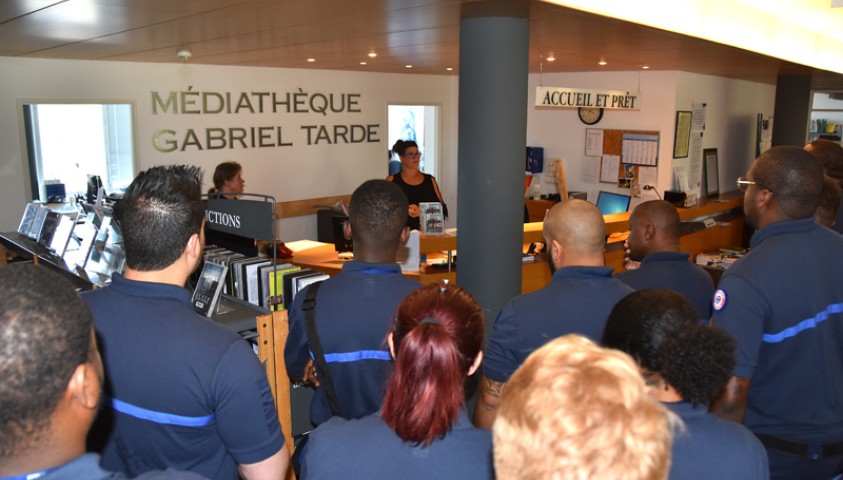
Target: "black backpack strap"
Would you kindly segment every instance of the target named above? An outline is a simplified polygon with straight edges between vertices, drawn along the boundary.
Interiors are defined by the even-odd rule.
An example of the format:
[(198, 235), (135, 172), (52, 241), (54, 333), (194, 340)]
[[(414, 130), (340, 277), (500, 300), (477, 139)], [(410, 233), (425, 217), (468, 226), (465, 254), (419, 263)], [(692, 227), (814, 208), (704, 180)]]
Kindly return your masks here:
[(340, 415), (338, 403), (335, 391), (325, 358), (324, 352), (316, 324), (315, 314), (316, 300), (317, 293), (322, 282), (321, 281), (310, 284), (302, 305), (302, 311), (304, 315), (304, 324), (311, 352), (312, 352), (318, 379), (321, 385), (325, 390), (329, 406), (333, 415)]

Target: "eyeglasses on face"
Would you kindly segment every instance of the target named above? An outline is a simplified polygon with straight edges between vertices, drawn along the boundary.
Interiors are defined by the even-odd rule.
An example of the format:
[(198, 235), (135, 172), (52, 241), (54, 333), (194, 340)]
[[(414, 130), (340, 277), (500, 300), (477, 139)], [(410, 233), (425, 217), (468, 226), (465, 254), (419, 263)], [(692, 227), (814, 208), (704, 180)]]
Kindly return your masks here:
[(421, 158), (422, 156), (421, 152), (409, 152), (411, 153), (406, 153), (404, 156), (408, 158)]
[(759, 182), (753, 181), (748, 180), (742, 177), (738, 177), (737, 181), (737, 185), (740, 191), (745, 192), (750, 185), (756, 185), (761, 188), (768, 190), (772, 193), (770, 189)]

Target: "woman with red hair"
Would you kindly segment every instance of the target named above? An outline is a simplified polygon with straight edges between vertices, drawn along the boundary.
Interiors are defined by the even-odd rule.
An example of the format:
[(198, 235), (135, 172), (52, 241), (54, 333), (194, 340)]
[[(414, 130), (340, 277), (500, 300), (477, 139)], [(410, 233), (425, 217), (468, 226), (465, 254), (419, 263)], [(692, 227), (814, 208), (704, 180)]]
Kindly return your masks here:
[(481, 363), (484, 323), (483, 312), (470, 294), (457, 286), (440, 283), (424, 285), (408, 296), (398, 305), (387, 341), (394, 358), (393, 372), (387, 384), (382, 410), (371, 416), (351, 421), (335, 417), (323, 424), (311, 434), (302, 466), (302, 479), (345, 479), (398, 478), (402, 480), (437, 478), (493, 479), (490, 430), (473, 428), (464, 405), (464, 385), (467, 378), (475, 372)]

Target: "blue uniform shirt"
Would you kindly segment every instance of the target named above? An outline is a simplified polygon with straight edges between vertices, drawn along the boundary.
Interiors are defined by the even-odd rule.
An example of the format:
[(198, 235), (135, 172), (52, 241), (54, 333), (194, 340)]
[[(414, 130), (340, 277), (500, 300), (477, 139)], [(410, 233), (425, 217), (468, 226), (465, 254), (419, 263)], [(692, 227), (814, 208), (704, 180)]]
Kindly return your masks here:
[(616, 303), (634, 290), (613, 277), (611, 267), (588, 267), (576, 266), (562, 268), (556, 271), (549, 285), (537, 291), (515, 297), (506, 304), (497, 317), (484, 359), (484, 375), (493, 381), (506, 382), (511, 375), (526, 359), (531, 353), (549, 341), (566, 334), (578, 334), (583, 335), (599, 343), (609, 314)]
[(638, 269), (618, 273), (615, 277), (636, 290), (648, 288), (657, 288), (670, 290), (683, 295), (690, 300), (698, 312), (700, 320), (708, 320), (710, 316), (710, 308), (714, 290), (714, 284), (710, 275), (701, 267), (690, 262), (688, 253), (678, 252), (655, 252), (645, 256)]
[[(380, 410), (386, 381), (391, 371), (391, 359), (386, 340), (394, 311), (400, 301), (422, 284), (402, 275), (400, 265), (393, 263), (383, 264), (352, 261), (344, 265), (341, 273), (324, 281), (318, 292), (315, 319), (337, 397), (341, 416), (345, 418), (359, 418)], [(306, 288), (296, 295), (289, 311), (290, 330), (284, 353), (288, 373), (290, 377), (301, 377), (310, 353), (301, 307), (306, 294)], [(332, 416), (324, 389), (318, 388), (311, 403), (311, 422), (317, 426)]]
[(102, 465), (106, 470), (122, 471), (132, 476), (151, 470), (162, 470), (168, 467), (195, 472), (209, 478), (238, 479), (237, 465), (256, 463), (277, 453), (284, 443), (266, 373), (249, 344), (236, 333), (194, 312), (189, 291), (176, 285), (129, 280), (115, 273), (111, 285), (84, 294), (83, 298), (91, 309), (103, 356), (106, 380), (103, 405), (112, 407), (102, 413), (92, 429), (97, 432), (107, 431), (112, 415), (114, 423), (102, 455)]
[(751, 378), (745, 423), (752, 431), (802, 442), (826, 442), (843, 440), (843, 315), (843, 237), (820, 225), (811, 218), (779, 222), (767, 226), (755, 233), (751, 241), (752, 250), (725, 271), (713, 301), (713, 322), (737, 338), (735, 377)]
[(769, 476), (767, 454), (761, 442), (745, 427), (737, 423), (722, 419), (708, 412), (708, 405), (693, 405), (689, 402), (663, 403), (684, 422), (685, 429), (674, 432), (669, 478), (685, 480), (707, 480), (711, 479), (726, 480), (767, 480)]
[(463, 409), (456, 423), (443, 439), (436, 439), (427, 447), (402, 441), (381, 418), (378, 414), (350, 421), (335, 417), (313, 431), (305, 452), (302, 468), (302, 478), (314, 480), (327, 479), (362, 480), (379, 479), (422, 480), (450, 478), (464, 480), (490, 480), (494, 478), (493, 467), (491, 430), (474, 428)]

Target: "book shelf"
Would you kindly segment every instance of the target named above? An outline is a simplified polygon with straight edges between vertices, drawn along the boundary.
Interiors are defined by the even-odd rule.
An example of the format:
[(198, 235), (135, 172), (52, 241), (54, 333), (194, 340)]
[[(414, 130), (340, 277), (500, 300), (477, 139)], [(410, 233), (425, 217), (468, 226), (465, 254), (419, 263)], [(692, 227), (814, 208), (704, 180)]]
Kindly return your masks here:
[[(275, 402), (276, 409), (285, 439), (285, 443), (292, 450), (293, 440), (292, 429), (291, 386), (283, 356), (283, 350), (289, 330), (286, 310), (272, 311), (223, 293), (220, 297), (221, 308), (217, 308), (211, 319), (236, 331), (248, 340), (255, 342), (259, 359), (266, 370), (267, 377)], [(206, 234), (210, 231), (221, 233), (230, 241), (225, 247), (233, 251), (252, 256), (257, 253), (256, 245), (261, 242), (271, 245), (271, 266), (277, 266), (276, 235), (275, 221), (276, 215), (276, 202), (272, 196), (244, 193), (236, 200), (209, 198), (205, 201), (206, 223)], [(292, 473), (288, 471), (288, 478), (292, 478)]]

